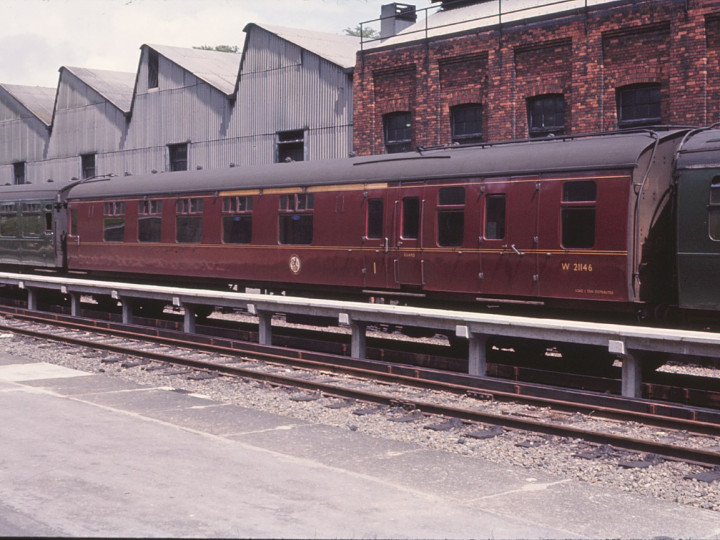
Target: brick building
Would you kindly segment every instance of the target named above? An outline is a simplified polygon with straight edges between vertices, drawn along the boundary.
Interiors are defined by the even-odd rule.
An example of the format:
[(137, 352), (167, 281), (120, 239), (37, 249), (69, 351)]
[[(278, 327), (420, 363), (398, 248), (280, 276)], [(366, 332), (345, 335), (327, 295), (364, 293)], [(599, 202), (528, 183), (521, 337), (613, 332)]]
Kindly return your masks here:
[[(383, 8), (383, 37), (365, 43), (358, 54), (354, 82), (354, 149), (360, 155), (399, 152), (417, 146), (519, 139), (552, 135), (575, 134), (659, 124), (706, 125), (720, 121), (720, 0), (493, 0), (433, 0), (439, 7), (416, 11), (408, 4), (392, 4)], [(387, 28), (400, 31), (388, 36)]]

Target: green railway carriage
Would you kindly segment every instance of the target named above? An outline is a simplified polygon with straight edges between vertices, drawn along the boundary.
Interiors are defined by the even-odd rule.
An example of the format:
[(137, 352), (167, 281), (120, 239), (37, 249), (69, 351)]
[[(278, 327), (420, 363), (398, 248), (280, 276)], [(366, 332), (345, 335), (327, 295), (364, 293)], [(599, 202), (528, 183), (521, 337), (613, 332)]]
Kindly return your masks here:
[(676, 164), (677, 198), (676, 222), (678, 302), (681, 309), (720, 310), (720, 133), (716, 130), (707, 130), (689, 136), (686, 143), (681, 147)]
[(56, 205), (58, 187), (52, 184), (36, 185), (25, 184), (0, 187), (0, 264), (12, 267), (53, 268), (62, 267), (64, 263), (62, 243), (64, 237), (62, 225), (65, 221)]

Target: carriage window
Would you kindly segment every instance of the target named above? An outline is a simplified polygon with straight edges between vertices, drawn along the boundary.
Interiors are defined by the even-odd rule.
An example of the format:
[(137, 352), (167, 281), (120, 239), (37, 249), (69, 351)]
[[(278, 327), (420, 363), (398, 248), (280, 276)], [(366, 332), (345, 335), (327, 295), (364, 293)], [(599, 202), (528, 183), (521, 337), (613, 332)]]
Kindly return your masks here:
[(138, 226), (138, 240), (141, 242), (161, 242), (162, 204), (162, 200), (142, 200), (139, 205)]
[(15, 203), (5, 203), (0, 205), (0, 237), (16, 237), (18, 233), (18, 224), (17, 207)]
[(70, 236), (78, 236), (78, 210), (75, 208), (70, 208), (70, 222), (69, 226), (70, 230)]
[(369, 199), (367, 206), (366, 239), (381, 239), (383, 235), (383, 199)]
[(282, 195), (280, 198), (279, 231), (279, 240), (280, 244), (311, 244), (313, 237), (313, 222), (314, 194), (299, 193), (297, 194)]
[(125, 225), (125, 203), (118, 201), (104, 203), (103, 237), (105, 241), (112, 242), (122, 242), (124, 239)]
[(246, 244), (251, 242), (252, 234), (252, 215), (253, 201), (252, 197), (227, 197), (223, 199), (223, 243)]
[(403, 199), (402, 214), (402, 238), (407, 239), (417, 239), (419, 235), (420, 219), (420, 202), (418, 197), (408, 197)]
[(485, 224), (485, 233), (484, 237), (487, 239), (504, 239), (505, 235), (506, 207), (506, 196), (504, 195), (488, 195), (486, 198), (485, 213), (486, 217)]
[(460, 186), (455, 187), (450, 187), (440, 188), (439, 195), (437, 215), (438, 227), (438, 245), (443, 246), (462, 246), (464, 238), (464, 220), (465, 188)]
[(720, 176), (713, 179), (710, 189), (710, 197), (708, 209), (708, 226), (710, 238), (715, 241), (720, 241)]
[(195, 198), (190, 198), (186, 199), (178, 199), (176, 211), (176, 240), (180, 243), (200, 243), (202, 239), (202, 223), (203, 199)]
[(562, 245), (566, 248), (592, 248), (595, 243), (595, 233), (597, 186), (594, 181), (580, 181), (578, 182), (568, 182), (563, 185), (562, 210)]
[(21, 231), (23, 237), (38, 238), (45, 229), (45, 222), (42, 205), (38, 203), (24, 203), (22, 206)]

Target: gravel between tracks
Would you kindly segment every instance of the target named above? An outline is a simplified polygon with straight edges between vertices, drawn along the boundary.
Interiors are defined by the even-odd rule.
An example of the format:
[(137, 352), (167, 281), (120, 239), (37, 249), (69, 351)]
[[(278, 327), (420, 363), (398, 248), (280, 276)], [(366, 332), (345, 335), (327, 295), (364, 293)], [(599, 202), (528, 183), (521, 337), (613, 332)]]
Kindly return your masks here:
[[(652, 497), (720, 512), (720, 481), (708, 483), (684, 477), (702, 472), (702, 468), (683, 463), (668, 461), (658, 463), (646, 468), (623, 468), (620, 463), (640, 459), (635, 456), (575, 440), (509, 431), (487, 439), (476, 439), (471, 435), (489, 426), (457, 425), (446, 431), (436, 431), (427, 427), (442, 422), (439, 418), (424, 417), (412, 422), (392, 422), (389, 418), (406, 415), (405, 411), (387, 410), (373, 414), (357, 415), (358, 410), (372, 408), (359, 403), (337, 409), (327, 407), (334, 400), (326, 397), (309, 401), (296, 401), (298, 393), (256, 382), (227, 377), (202, 380), (189, 380), (187, 375), (163, 375), (161, 370), (148, 370), (155, 362), (132, 368), (123, 368), (119, 363), (102, 363), (104, 353), (63, 345), (37, 345), (47, 342), (14, 334), (3, 333), (5, 352), (34, 360), (49, 362), (84, 371), (99, 373), (155, 387), (170, 387), (204, 395), (221, 402), (231, 403), (304, 421), (335, 426), (368, 434), (375, 437), (409, 442), (431, 449), (523, 468), (530, 472), (538, 471)], [(434, 399), (458, 406), (458, 399), (472, 401), (476, 407), (502, 414), (520, 414), (533, 417), (556, 414), (546, 409), (519, 404), (477, 401), (466, 397), (434, 395)], [(616, 422), (616, 432), (629, 436), (648, 436), (648, 428), (630, 423)], [(582, 422), (585, 428), (592, 421), (581, 415), (561, 415), (560, 422)], [(720, 437), (706, 437), (701, 446), (720, 451)], [(667, 442), (677, 442), (674, 435), (655, 428), (654, 436)], [(379, 391), (388, 389), (388, 384), (378, 383)], [(589, 452), (595, 456), (590, 459), (578, 456)]]

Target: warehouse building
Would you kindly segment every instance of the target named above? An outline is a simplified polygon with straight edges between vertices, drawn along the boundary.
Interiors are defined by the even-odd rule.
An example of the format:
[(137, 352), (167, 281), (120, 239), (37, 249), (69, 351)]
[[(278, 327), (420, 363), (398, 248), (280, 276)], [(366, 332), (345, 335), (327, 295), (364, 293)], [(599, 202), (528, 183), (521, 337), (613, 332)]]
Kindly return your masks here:
[(75, 67), (61, 67), (57, 89), (0, 85), (0, 183), (62, 182), (99, 175), (125, 175), (193, 169), (218, 168), (298, 160), (345, 157), (352, 151), (352, 77), (359, 38), (252, 24), (245, 27), (246, 40), (241, 54), (143, 44), (136, 74)]

